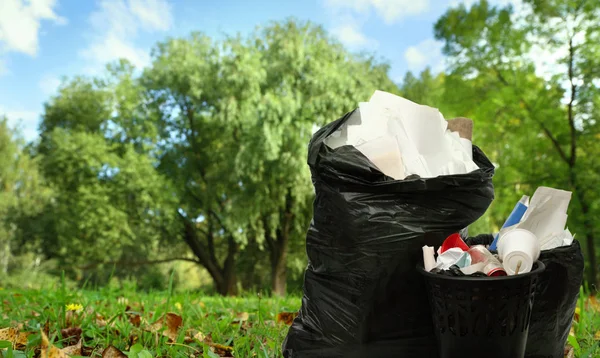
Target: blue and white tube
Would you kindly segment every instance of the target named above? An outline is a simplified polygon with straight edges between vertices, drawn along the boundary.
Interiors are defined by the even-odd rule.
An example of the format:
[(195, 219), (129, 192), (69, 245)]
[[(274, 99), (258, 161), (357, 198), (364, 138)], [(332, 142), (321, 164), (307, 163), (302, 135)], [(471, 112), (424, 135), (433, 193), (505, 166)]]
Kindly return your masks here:
[[(527, 210), (529, 203), (529, 196), (524, 195), (515, 206), (513, 210), (503, 225), (501, 230), (508, 227), (518, 224), (521, 220)], [(497, 251), (497, 244), (499, 237), (499, 232), (494, 239), (488, 250)]]

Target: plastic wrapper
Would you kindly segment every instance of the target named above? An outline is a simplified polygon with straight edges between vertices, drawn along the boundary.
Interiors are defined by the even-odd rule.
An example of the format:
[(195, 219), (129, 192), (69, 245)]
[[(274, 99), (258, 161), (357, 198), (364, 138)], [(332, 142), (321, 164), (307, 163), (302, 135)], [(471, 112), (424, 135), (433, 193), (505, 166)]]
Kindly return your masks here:
[(413, 176), (397, 181), (383, 174), (362, 153), (352, 146), (343, 146), (333, 149), (323, 144), (323, 140), (342, 126), (351, 113), (325, 126), (315, 133), (309, 145), (308, 161), (315, 190), (314, 215), (306, 237), (306, 247), (309, 263), (305, 272), (302, 305), (283, 344), (284, 358), (322, 357), (437, 357), (437, 348), (424, 281), (415, 266), (422, 261), (422, 247), (426, 245), (438, 247), (451, 234), (461, 230), (479, 218), (488, 208), (494, 197), (492, 178), (495, 168), (479, 148), (473, 144), (473, 159), (480, 168), (467, 174), (450, 175), (424, 179)]

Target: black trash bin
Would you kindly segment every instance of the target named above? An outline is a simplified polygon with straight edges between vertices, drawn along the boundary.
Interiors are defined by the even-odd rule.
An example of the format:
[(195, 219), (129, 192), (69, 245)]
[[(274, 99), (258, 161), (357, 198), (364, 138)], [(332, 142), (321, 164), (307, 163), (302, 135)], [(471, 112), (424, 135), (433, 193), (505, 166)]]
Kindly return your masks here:
[[(542, 250), (539, 259), (546, 267), (544, 271), (539, 277), (536, 289), (536, 302), (532, 310), (525, 358), (564, 358), (564, 348), (567, 342), (579, 296), (580, 288), (582, 284), (584, 271), (584, 259), (579, 241), (575, 239), (572, 244), (548, 250)], [(483, 234), (475, 237), (471, 237), (464, 239), (468, 245), (490, 245), (495, 237), (491, 234)]]
[(425, 271), (421, 266), (419, 270), (425, 277), (432, 317), (437, 339), (440, 358), (468, 358), (472, 357), (501, 358), (523, 358), (525, 353), (528, 331), (538, 277), (545, 270), (545, 265), (537, 260), (531, 272), (514, 276), (492, 277), (449, 276)]

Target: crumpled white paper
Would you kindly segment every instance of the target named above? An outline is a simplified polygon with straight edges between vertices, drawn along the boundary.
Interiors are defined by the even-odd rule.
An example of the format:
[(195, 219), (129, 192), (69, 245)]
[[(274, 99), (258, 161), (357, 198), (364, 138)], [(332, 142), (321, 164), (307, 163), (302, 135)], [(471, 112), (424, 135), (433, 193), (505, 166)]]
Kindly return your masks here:
[(383, 173), (398, 180), (414, 174), (424, 178), (436, 177), (442, 175), (464, 174), (479, 169), (472, 159), (472, 144), (468, 139), (460, 138), (459, 133), (448, 131), (448, 124), (438, 109), (418, 104), (393, 94), (377, 90), (368, 102), (359, 103), (359, 107), (340, 129), (326, 139), (325, 144), (333, 149), (345, 145), (352, 145), (363, 153)]
[(565, 229), (568, 217), (567, 212), (572, 194), (571, 192), (547, 187), (538, 187), (531, 199), (527, 210), (518, 224), (505, 228), (500, 231), (500, 236), (507, 232), (518, 228), (527, 230), (536, 235), (540, 244), (541, 250), (548, 250), (558, 247), (571, 245), (573, 241), (573, 236), (568, 229)]

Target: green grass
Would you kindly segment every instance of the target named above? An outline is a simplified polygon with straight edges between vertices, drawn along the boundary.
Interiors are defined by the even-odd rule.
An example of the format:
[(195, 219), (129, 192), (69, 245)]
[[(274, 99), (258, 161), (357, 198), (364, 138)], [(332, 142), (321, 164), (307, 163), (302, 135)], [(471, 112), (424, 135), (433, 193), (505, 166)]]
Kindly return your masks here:
[(600, 305), (596, 298), (588, 298), (581, 292), (576, 313), (576, 321), (574, 322), (572, 332), (575, 334), (569, 337), (568, 343), (574, 348), (575, 357), (590, 358), (600, 357)]
[[(103, 349), (111, 344), (125, 352), (129, 350), (133, 338), (137, 344), (150, 352), (153, 357), (213, 357), (209, 352), (205, 356), (201, 353), (206, 346), (198, 341), (184, 343), (186, 333), (192, 330), (212, 335), (212, 342), (234, 347), (235, 357), (281, 357), (280, 348), (288, 329), (287, 325), (275, 322), (276, 314), (280, 312), (296, 311), (300, 305), (300, 298), (260, 298), (256, 295), (232, 298), (208, 297), (191, 293), (182, 294), (121, 292), (104, 290), (96, 291), (66, 291), (59, 289), (50, 291), (32, 290), (16, 292), (0, 291), (0, 328), (23, 324), (21, 331), (37, 332), (30, 336), (27, 347), (23, 350), (27, 357), (33, 357), (35, 348), (39, 347), (41, 342), (40, 327), (49, 322), (50, 341), (59, 348), (65, 345), (59, 332), (70, 325), (80, 327), (83, 332), (84, 346), (94, 348), (93, 356), (99, 357)], [(175, 313), (183, 318), (183, 326), (174, 345), (169, 343), (168, 337), (143, 329), (168, 312)], [(73, 317), (66, 310), (66, 304), (81, 304), (84, 310)], [(129, 320), (126, 309), (130, 305), (129, 314), (140, 314), (142, 320), (140, 327), (135, 327)], [(96, 314), (101, 315), (108, 325), (99, 328)], [(248, 321), (238, 322), (239, 318), (247, 315)]]
[[(280, 348), (288, 329), (287, 325), (275, 323), (277, 312), (294, 312), (300, 307), (300, 299), (296, 297), (284, 298), (260, 298), (257, 294), (233, 298), (207, 297), (200, 294), (159, 292), (151, 293), (124, 292), (117, 290), (70, 290), (59, 287), (49, 290), (0, 291), (0, 328), (14, 327), (22, 323), (21, 331), (36, 332), (29, 337), (27, 346), (13, 353), (13, 357), (34, 357), (41, 342), (40, 328), (48, 323), (50, 340), (57, 348), (68, 345), (59, 332), (70, 325), (80, 327), (83, 333), (84, 346), (89, 348), (92, 356), (100, 357), (103, 349), (109, 345), (113, 345), (132, 357), (215, 357), (206, 344), (198, 340), (186, 342), (185, 337), (197, 331), (211, 336), (213, 342), (233, 347), (235, 357), (281, 357)], [(582, 296), (580, 300), (579, 317), (573, 328), (575, 335), (568, 340), (574, 348), (575, 357), (600, 357), (600, 342), (594, 339), (594, 334), (600, 330), (600, 314), (593, 309), (594, 303)], [(170, 342), (168, 337), (145, 329), (168, 311), (182, 316), (183, 323), (175, 342)], [(81, 304), (84, 309), (75, 315), (66, 311), (66, 304)], [(143, 320), (138, 328), (130, 322), (129, 316), (139, 314)], [(101, 315), (108, 324), (103, 327), (99, 326), (97, 315)], [(4, 357), (10, 356), (5, 349)]]

